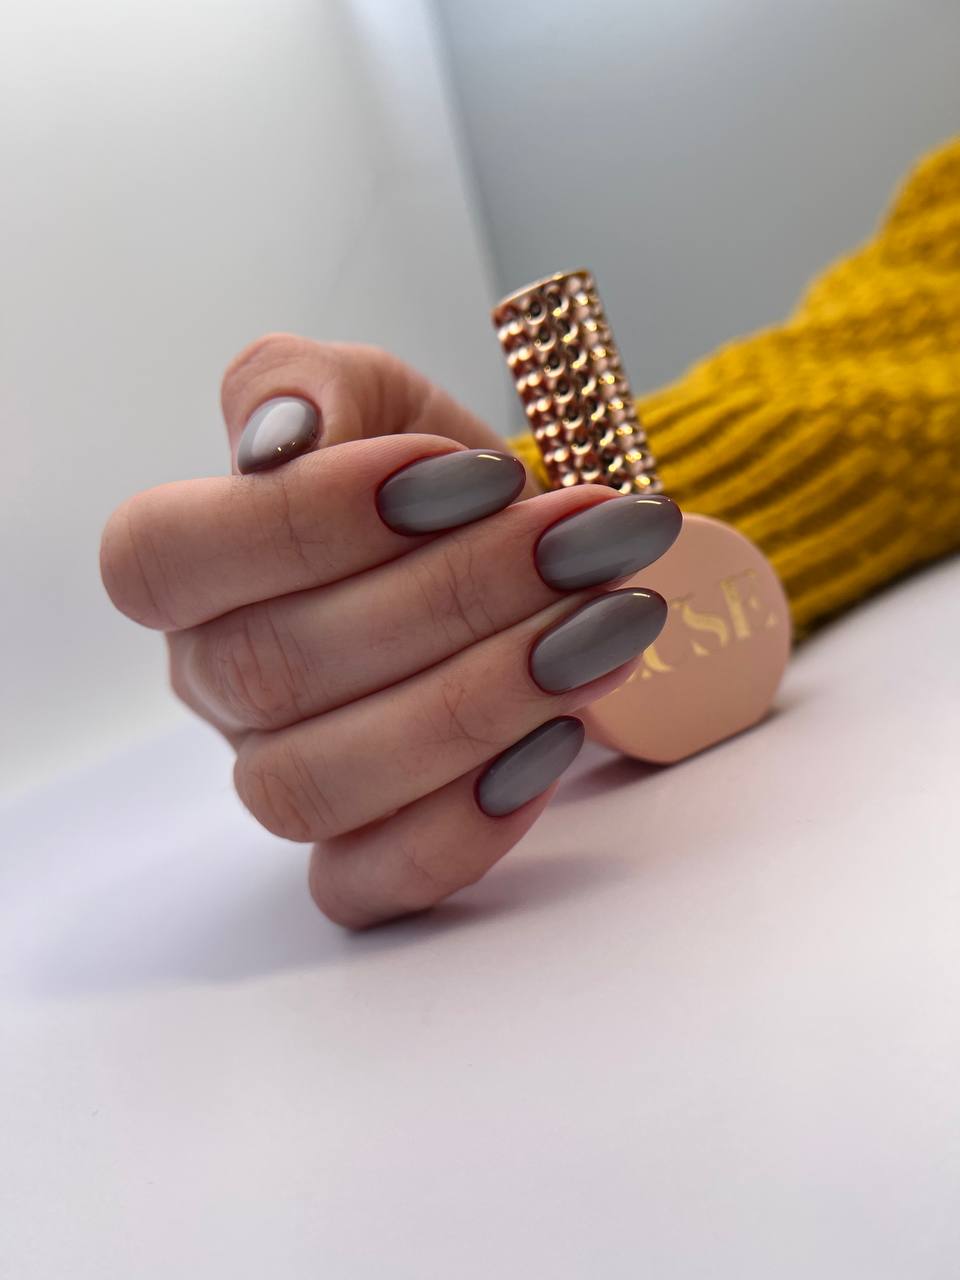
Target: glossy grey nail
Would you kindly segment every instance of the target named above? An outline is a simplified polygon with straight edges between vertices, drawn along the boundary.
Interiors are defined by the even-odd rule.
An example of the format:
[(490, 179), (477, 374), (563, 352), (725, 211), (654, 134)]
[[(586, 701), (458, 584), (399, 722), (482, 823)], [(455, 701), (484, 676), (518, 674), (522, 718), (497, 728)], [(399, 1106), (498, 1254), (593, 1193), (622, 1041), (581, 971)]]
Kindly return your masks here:
[(681, 528), (682, 516), (679, 508), (668, 496), (624, 496), (598, 504), (559, 521), (543, 534), (536, 547), (535, 559), (538, 572), (548, 585), (559, 590), (576, 590), (629, 576), (658, 559), (674, 542)]
[(394, 531), (405, 534), (420, 534), (449, 529), (472, 522), (505, 508), (520, 494), (526, 479), (523, 464), (514, 455), (488, 450), (471, 450), (447, 454), (413, 463), (391, 476), (382, 486), (377, 496), (377, 508), (382, 519)]
[(259, 406), (250, 417), (240, 438), (237, 457), (238, 470), (243, 474), (269, 469), (306, 452), (312, 447), (319, 433), (319, 416), (314, 404), (298, 397), (284, 396), (270, 399)]
[(626, 589), (610, 592), (589, 602), (542, 636), (532, 650), (530, 661), (531, 672), (538, 685), (546, 692), (561, 692), (581, 686), (613, 670), (638, 655), (654, 641), (662, 628), (667, 616), (667, 604), (657, 593), (642, 589)]
[(539, 727), (497, 757), (479, 779), (476, 790), (477, 803), (487, 816), (502, 816), (514, 811), (547, 789), (569, 766), (580, 751), (584, 738), (584, 725), (575, 717), (559, 717)]

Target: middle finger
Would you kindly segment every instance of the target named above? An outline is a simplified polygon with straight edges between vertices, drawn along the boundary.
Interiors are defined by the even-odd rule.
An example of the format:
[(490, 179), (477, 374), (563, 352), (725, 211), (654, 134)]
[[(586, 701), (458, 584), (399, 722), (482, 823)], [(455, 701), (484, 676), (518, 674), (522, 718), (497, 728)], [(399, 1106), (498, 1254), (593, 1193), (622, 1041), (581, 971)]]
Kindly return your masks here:
[(239, 746), (235, 775), (237, 790), (250, 811), (267, 829), (293, 840), (326, 839), (386, 817), (488, 761), (546, 721), (605, 695), (628, 677), (635, 660), (657, 636), (666, 618), (667, 603), (653, 591), (631, 589), (602, 593), (571, 612), (567, 600), (395, 686), (273, 734), (250, 733)]

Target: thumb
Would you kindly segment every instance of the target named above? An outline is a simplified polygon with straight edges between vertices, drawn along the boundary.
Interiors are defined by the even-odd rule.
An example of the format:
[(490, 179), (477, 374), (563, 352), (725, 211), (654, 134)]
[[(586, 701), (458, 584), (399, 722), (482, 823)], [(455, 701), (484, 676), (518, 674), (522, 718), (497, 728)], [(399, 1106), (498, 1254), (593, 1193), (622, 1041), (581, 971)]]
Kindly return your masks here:
[(379, 348), (353, 344), (318, 342), (287, 334), (270, 334), (244, 349), (230, 364), (222, 381), (221, 402), (230, 442), (234, 471), (262, 471), (299, 454), (366, 437), (410, 432), (445, 437), (471, 448), (504, 449), (504, 438), (411, 367)]

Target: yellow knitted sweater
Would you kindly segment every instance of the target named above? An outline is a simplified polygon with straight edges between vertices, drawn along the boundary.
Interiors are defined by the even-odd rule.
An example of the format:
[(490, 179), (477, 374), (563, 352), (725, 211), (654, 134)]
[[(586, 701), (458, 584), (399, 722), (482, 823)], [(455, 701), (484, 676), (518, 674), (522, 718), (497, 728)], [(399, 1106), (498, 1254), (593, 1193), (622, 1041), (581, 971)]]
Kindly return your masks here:
[[(909, 569), (960, 546), (960, 142), (958, 138), (921, 161), (904, 185), (876, 237), (814, 281), (794, 314), (781, 326), (730, 343), (696, 365), (680, 381), (637, 401), (666, 491), (686, 509), (731, 522), (763, 549), (779, 574), (790, 601), (795, 628), (802, 632)], [(529, 436), (511, 442), (524, 461), (543, 476), (535, 443)]]

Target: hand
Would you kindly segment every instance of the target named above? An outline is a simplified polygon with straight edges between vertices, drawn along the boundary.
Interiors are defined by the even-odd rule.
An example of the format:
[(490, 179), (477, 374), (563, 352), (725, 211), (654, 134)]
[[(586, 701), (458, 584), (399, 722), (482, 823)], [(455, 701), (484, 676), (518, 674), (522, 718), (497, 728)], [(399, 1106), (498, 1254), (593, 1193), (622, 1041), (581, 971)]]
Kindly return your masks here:
[(666, 605), (654, 592), (606, 590), (662, 554), (679, 532), (680, 512), (667, 497), (619, 498), (605, 487), (585, 486), (539, 495), (497, 435), (419, 375), (380, 350), (278, 336), (257, 341), (234, 361), (223, 380), (222, 404), (239, 475), (166, 484), (130, 499), (113, 515), (103, 535), (102, 572), (112, 602), (136, 622), (167, 632), (173, 688), (187, 704), (224, 733), (237, 750), (235, 782), (244, 805), (272, 833), (314, 844), (309, 883), (316, 902), (331, 919), (353, 928), (427, 907), (482, 876), (533, 824), (583, 740), (583, 725), (570, 713), (624, 683), (664, 622)]

